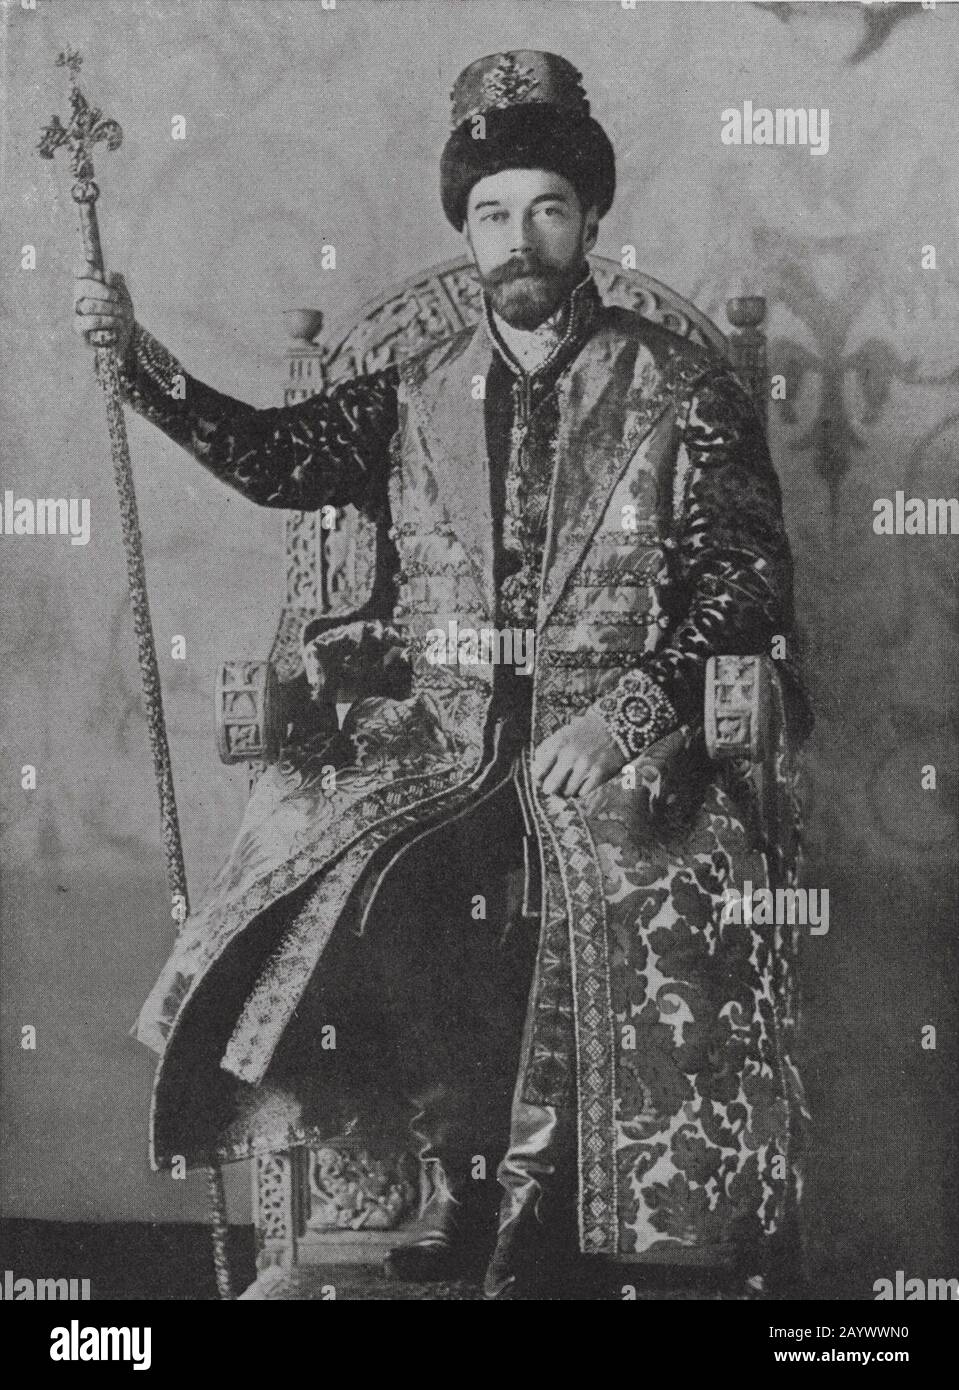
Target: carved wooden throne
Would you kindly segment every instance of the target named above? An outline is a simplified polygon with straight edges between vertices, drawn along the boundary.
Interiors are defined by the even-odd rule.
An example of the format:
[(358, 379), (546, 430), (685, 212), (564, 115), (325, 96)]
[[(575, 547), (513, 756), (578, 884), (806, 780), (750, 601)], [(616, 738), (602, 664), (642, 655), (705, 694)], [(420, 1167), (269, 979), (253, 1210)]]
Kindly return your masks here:
[[(296, 735), (304, 707), (304, 675), (299, 641), (306, 622), (316, 631), (348, 622), (372, 601), (379, 538), (374, 525), (351, 509), (328, 530), (320, 513), (288, 512), (285, 525), (286, 597), (269, 661), (231, 661), (222, 666), (217, 685), (217, 738), (223, 762), (250, 762), (252, 775)], [(414, 1160), (399, 1153), (393, 1166), (372, 1165), (365, 1153), (335, 1144), (261, 1156), (254, 1161), (253, 1196), (260, 1282), (274, 1269), (379, 1259), (386, 1247), (399, 1243), (416, 1212), (419, 1177)], [(292, 311), (293, 342), (287, 349), (283, 403), (292, 404), (353, 375), (372, 371), (422, 351), (478, 321), (482, 306), (473, 263), (463, 258), (411, 278), (362, 308), (352, 325), (332, 344), (323, 340), (319, 310)], [(727, 336), (693, 305), (657, 280), (596, 256), (591, 265), (604, 301), (634, 309), (680, 336), (712, 348), (730, 362), (765, 420), (768, 393), (763, 322), (766, 301), (758, 297), (730, 299), (726, 309), (733, 331)], [(708, 676), (705, 718), (709, 754), (732, 762), (753, 779), (765, 820), (776, 814), (768, 757), (774, 747), (779, 678), (766, 657), (715, 657)], [(766, 837), (774, 843), (776, 826), (765, 824)]]

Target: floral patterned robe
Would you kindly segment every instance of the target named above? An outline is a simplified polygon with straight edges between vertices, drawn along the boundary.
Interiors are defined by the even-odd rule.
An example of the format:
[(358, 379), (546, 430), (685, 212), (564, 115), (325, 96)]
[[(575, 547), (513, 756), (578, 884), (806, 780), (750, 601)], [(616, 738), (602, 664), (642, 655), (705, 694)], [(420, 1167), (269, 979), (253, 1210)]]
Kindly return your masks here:
[[(793, 656), (791, 564), (778, 487), (757, 413), (724, 362), (629, 311), (602, 306), (590, 280), (574, 292), (563, 349), (539, 381), (530, 382), (504, 359), (488, 320), (410, 362), (285, 409), (253, 410), (188, 377), (185, 400), (168, 388), (180, 365), (140, 329), (125, 375), (128, 401), (253, 502), (300, 509), (354, 504), (388, 529), (395, 556), (387, 615), (403, 634), (412, 674), (409, 697), (361, 699), (343, 730), (289, 749), (256, 785), (235, 847), (204, 906), (190, 919), (140, 1018), (139, 1037), (160, 1053), (151, 1136), (157, 1166), (182, 1153), (194, 1163), (321, 1139), (307, 1076), (296, 1070), (298, 1013), (338, 918), (411, 838), (460, 814), (504, 774), (492, 737), (494, 674), (489, 665), (434, 665), (424, 654), (430, 629), (496, 626), (509, 586), (495, 499), (518, 456), (539, 488), (543, 524), (532, 562), (535, 584), (514, 585), (536, 630), (530, 736), (520, 762), (535, 823), (542, 893), (540, 940), (516, 1094), (576, 1118), (581, 1250), (624, 1259), (707, 1262), (729, 1258), (781, 1233), (798, 1185), (803, 1100), (792, 1055), (795, 930), (723, 922), (724, 890), (794, 881), (795, 844), (765, 842), (752, 786), (736, 766), (711, 764), (701, 735), (705, 664), (713, 653), (764, 653), (779, 634)], [(617, 776), (582, 800), (543, 795), (529, 775), (529, 750), (579, 713), (629, 702), (634, 671), (651, 677), (675, 713), (670, 729), (633, 759), (634, 779)], [(809, 726), (793, 670), (783, 668), (784, 736), (777, 765), (782, 804), (792, 811), (792, 751)], [(332, 791), (320, 771), (337, 767)]]

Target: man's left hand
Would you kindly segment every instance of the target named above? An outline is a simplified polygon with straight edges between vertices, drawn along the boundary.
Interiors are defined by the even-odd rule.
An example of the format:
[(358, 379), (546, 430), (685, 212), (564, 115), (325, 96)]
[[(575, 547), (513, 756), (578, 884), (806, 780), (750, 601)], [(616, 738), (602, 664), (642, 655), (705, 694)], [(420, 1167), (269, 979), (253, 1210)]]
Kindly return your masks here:
[(627, 761), (598, 715), (589, 710), (585, 715), (575, 718), (540, 744), (533, 757), (532, 770), (544, 793), (568, 797), (582, 796), (594, 790), (623, 767)]

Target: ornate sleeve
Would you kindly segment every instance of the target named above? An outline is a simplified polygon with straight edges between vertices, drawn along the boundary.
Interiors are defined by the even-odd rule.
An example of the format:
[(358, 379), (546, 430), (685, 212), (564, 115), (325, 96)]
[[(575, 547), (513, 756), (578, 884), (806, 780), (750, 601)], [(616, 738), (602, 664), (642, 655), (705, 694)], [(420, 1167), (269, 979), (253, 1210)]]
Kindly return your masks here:
[(789, 654), (793, 643), (792, 559), (783, 521), (781, 493), (759, 416), (740, 384), (726, 368), (711, 367), (690, 385), (679, 406), (681, 445), (675, 483), (675, 531), (665, 544), (672, 553), (672, 588), (667, 605), (673, 618), (666, 641), (596, 704), (621, 750), (631, 758), (682, 724), (696, 724), (702, 720), (706, 663), (713, 654), (769, 653), (775, 635), (785, 635)]
[(253, 502), (265, 506), (303, 510), (352, 504), (365, 511), (375, 510), (381, 499), (389, 466), (389, 445), (398, 425), (397, 402), (398, 375), (395, 368), (343, 382), (327, 392), (286, 407), (260, 409), (220, 393), (187, 373), (177, 359), (138, 324), (120, 377), (126, 401), (218, 477)]

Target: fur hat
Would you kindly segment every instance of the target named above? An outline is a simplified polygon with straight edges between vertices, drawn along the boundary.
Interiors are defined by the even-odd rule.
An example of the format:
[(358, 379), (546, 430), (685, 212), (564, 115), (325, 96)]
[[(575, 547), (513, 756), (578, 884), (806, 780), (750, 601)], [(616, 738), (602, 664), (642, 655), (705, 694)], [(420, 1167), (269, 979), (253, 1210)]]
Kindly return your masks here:
[(452, 131), (441, 157), (441, 195), (445, 215), (458, 231), (465, 223), (469, 192), (480, 179), (507, 169), (532, 168), (551, 170), (569, 179), (584, 207), (595, 205), (601, 218), (610, 209), (615, 191), (615, 157), (608, 137), (591, 114), (579, 72), (562, 57), (550, 53), (523, 50), (490, 55), (473, 63), (460, 74), (452, 90)]

